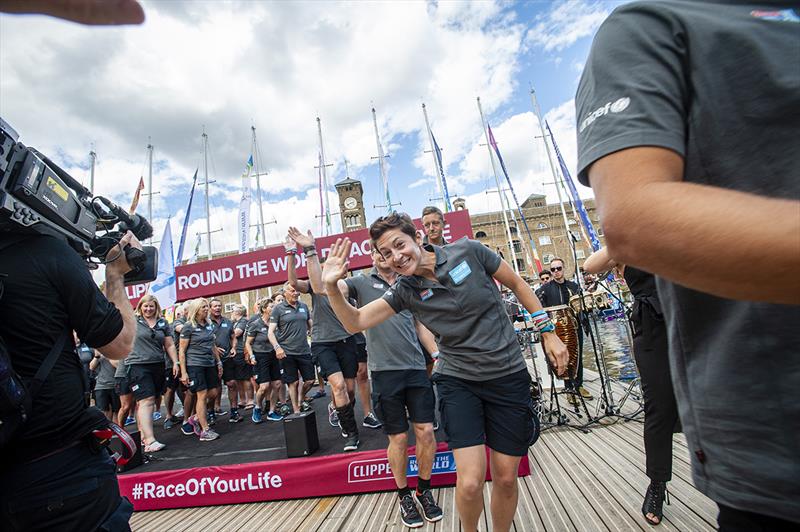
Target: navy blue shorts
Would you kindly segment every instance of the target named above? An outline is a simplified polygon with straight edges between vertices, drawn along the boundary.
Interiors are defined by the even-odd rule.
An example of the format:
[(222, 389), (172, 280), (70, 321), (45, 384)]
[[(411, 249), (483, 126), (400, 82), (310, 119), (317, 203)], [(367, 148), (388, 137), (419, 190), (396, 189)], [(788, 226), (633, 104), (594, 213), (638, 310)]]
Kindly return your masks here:
[(316, 342), (312, 343), (311, 348), (312, 353), (317, 360), (323, 375), (326, 378), (333, 374), (341, 372), (344, 378), (349, 379), (355, 378), (358, 370), (357, 352), (355, 340), (352, 336), (336, 342)]
[(142, 400), (149, 397), (157, 397), (163, 394), (165, 386), (165, 367), (162, 362), (146, 364), (131, 364), (129, 367), (129, 373), (128, 377), (130, 384), (130, 388), (137, 400)]
[(284, 358), (280, 360), (281, 368), (281, 376), (284, 383), (288, 384), (293, 383), (299, 380), (298, 373), (304, 382), (310, 382), (315, 380), (315, 369), (311, 359), (311, 355), (306, 354), (304, 355), (288, 355)]
[(405, 433), (409, 427), (408, 420), (417, 423), (433, 423), (435, 416), (435, 399), (432, 384), (427, 374), (427, 370), (400, 370), (372, 371), (372, 400), (375, 413), (378, 418), (383, 424), (383, 429), (386, 434), (396, 434)]
[(193, 393), (200, 391), (214, 389), (220, 386), (219, 373), (216, 365), (214, 366), (188, 366), (187, 371), (189, 379), (189, 390)]
[(434, 374), (433, 379), (438, 391), (440, 416), (451, 449), (485, 445), (498, 452), (512, 456), (524, 456), (535, 439), (538, 429), (529, 388), (530, 378), (528, 371), (524, 369), (506, 376), (484, 381), (471, 381), (451, 376)]

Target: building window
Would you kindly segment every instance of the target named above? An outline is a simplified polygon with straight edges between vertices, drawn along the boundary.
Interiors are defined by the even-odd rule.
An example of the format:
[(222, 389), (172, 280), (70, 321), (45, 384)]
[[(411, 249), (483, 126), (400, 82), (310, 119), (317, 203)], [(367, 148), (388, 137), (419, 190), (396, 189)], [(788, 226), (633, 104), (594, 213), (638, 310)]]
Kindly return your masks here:
[(580, 231), (571, 231), (575, 241), (581, 241), (582, 237)]
[(512, 235), (516, 235), (518, 233), (517, 228), (516, 226), (511, 226), (510, 225), (509, 230)]
[(477, 239), (484, 238), (488, 237), (486, 233), (482, 231), (479, 231), (475, 233), (475, 238)]
[(554, 258), (554, 255), (552, 254), (545, 254), (543, 258), (544, 263), (549, 265)]
[(539, 244), (542, 245), (548, 245), (552, 244), (551, 236), (547, 235), (543, 235), (539, 237)]
[(601, 225), (597, 225), (595, 228), (596, 230), (596, 234), (599, 236), (604, 236), (604, 233)]
[(585, 254), (584, 250), (580, 249), (579, 249), (577, 250), (576, 251), (576, 255), (577, 259), (583, 259), (585, 258)]
[(569, 218), (571, 219), (568, 219), (568, 225), (574, 225), (578, 223), (573, 219)]
[(517, 262), (517, 269), (520, 271), (525, 271), (526, 269), (526, 265), (524, 261), (524, 260), (518, 258), (516, 262)]
[(536, 228), (539, 229), (547, 229), (548, 227), (546, 223), (541, 222), (539, 223), (538, 223)]
[(522, 247), (520, 241), (516, 240), (512, 241), (512, 242), (515, 253), (519, 253), (522, 252)]

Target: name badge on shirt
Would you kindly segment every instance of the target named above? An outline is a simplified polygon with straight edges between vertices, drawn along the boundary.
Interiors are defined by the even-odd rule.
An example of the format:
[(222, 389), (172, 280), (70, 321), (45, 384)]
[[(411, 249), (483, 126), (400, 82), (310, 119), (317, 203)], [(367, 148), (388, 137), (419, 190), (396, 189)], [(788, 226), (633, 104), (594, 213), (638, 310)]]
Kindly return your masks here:
[(304, 313), (306, 312), (305, 309), (306, 308), (301, 308), (300, 307), (299, 312)]
[(430, 288), (420, 292), (419, 294), (422, 301), (425, 301), (433, 296), (433, 292)]
[(291, 310), (286, 310), (284, 313), (284, 315), (292, 313), (291, 312)]
[(383, 289), (386, 287), (381, 283), (374, 283), (373, 286), (374, 288), (379, 289)]
[(461, 284), (465, 278), (471, 274), (471, 270), (466, 260), (464, 260), (457, 266), (450, 271), (449, 274), (450, 277), (456, 285)]
[(226, 323), (222, 323), (221, 326), (223, 328), (227, 328), (228, 326), (228, 324)]

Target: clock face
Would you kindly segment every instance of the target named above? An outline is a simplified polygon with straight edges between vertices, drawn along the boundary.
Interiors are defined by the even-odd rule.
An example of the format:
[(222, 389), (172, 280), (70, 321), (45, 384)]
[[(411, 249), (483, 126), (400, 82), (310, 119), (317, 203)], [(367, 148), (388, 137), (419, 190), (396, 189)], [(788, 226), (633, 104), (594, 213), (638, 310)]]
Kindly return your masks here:
[(347, 197), (344, 202), (344, 206), (348, 209), (352, 209), (356, 208), (357, 204), (357, 200), (355, 198), (351, 197)]

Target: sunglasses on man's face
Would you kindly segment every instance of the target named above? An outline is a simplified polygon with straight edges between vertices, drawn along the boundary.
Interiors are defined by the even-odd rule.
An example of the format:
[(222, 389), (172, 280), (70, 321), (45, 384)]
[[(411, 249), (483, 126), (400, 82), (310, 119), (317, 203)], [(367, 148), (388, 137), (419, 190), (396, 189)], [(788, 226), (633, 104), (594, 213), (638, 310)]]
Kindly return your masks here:
[(552, 267), (550, 268), (551, 272), (562, 271), (563, 269), (564, 268), (560, 266), (558, 267)]

